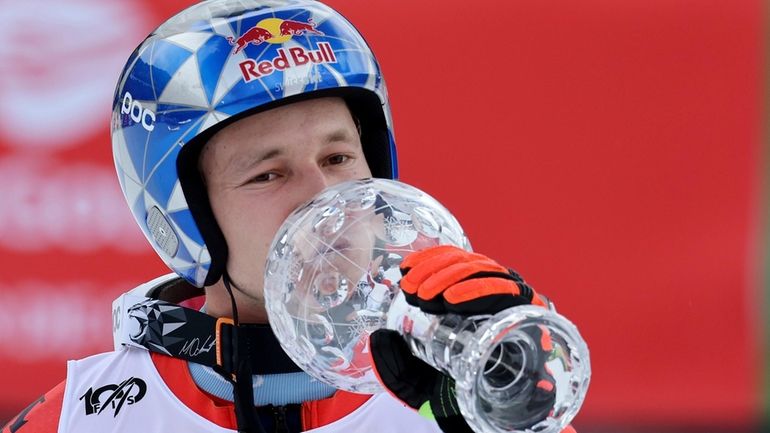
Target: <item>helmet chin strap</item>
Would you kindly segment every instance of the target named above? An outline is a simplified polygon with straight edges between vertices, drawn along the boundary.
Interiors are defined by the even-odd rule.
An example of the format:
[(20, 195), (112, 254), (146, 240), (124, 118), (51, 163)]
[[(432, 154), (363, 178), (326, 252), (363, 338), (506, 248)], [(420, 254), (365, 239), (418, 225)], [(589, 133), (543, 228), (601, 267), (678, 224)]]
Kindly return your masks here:
[(229, 276), (229, 273), (225, 270), (222, 277), (223, 283), (228, 294), (230, 298), (231, 304), (233, 323), (235, 326), (239, 326), (239, 321), (237, 308), (237, 304), (233, 293), (232, 286), (234, 286), (237, 290), (241, 291), (241, 289), (233, 282)]
[(239, 323), (237, 307), (231, 284), (237, 288), (231, 281), (226, 270), (223, 274), (223, 283), (231, 299), (233, 322), (232, 338), (235, 343), (233, 347), (233, 358), (236, 364), (235, 374), (229, 374), (221, 369), (217, 372), (232, 384), (236, 418), (239, 433), (266, 433), (259, 420), (254, 405), (252, 364), (249, 353), (252, 351), (247, 351), (242, 356), (239, 345)]

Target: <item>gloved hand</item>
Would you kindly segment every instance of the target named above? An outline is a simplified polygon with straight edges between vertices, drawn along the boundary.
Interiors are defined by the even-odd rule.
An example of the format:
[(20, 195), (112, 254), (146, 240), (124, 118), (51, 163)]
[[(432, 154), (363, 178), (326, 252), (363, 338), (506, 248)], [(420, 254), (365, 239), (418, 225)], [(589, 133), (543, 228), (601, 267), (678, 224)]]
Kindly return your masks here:
[[(440, 315), (450, 313), (466, 316), (494, 314), (510, 307), (527, 304), (546, 305), (518, 274), (483, 255), (469, 252), (453, 246), (436, 246), (412, 253), (405, 258), (399, 267), (403, 277), (400, 282), (407, 302), (427, 313)], [(472, 431), (461, 414), (455, 398), (454, 381), (413, 355), (403, 337), (396, 331), (382, 329), (374, 332), (370, 337), (370, 348), (374, 369), (381, 383), (397, 398), (423, 415), (436, 421), (445, 433), (468, 433)], [(537, 379), (528, 392), (531, 397), (522, 400), (521, 419), (539, 421), (545, 418), (553, 404), (555, 395), (553, 378), (545, 368), (544, 358)], [(545, 334), (534, 339), (544, 345), (550, 345), (549, 335)], [(542, 353), (548, 353), (545, 346)]]

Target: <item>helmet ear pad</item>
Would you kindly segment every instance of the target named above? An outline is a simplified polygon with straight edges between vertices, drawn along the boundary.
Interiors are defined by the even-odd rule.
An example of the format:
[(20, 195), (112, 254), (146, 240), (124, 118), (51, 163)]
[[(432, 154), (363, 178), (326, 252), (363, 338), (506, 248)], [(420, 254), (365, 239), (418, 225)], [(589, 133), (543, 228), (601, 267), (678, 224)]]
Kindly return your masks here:
[(217, 283), (225, 272), (228, 255), (227, 243), (212, 210), (204, 180), (199, 168), (199, 158), (204, 145), (220, 130), (237, 121), (258, 113), (299, 101), (323, 97), (338, 96), (345, 100), (352, 115), (360, 127), (363, 152), (373, 177), (392, 179), (397, 179), (395, 148), (392, 143), (379, 97), (371, 91), (358, 88), (336, 88), (301, 94), (260, 106), (231, 117), (203, 131), (183, 146), (176, 161), (177, 171), (182, 189), (190, 211), (208, 249), (212, 261), (203, 286), (209, 286)]
[(200, 134), (188, 143), (181, 149), (176, 162), (178, 175), (181, 187), (188, 205), (189, 210), (206, 245), (211, 259), (208, 273), (204, 282), (204, 287), (210, 286), (218, 282), (225, 270), (228, 256), (228, 248), (223, 234), (217, 222), (212, 210), (203, 176), (199, 169), (198, 160), (204, 145), (217, 131), (225, 126), (223, 122)]
[(337, 90), (345, 100), (352, 114), (360, 125), (361, 141), (365, 157), (374, 178), (397, 179), (396, 151), (388, 130), (380, 99), (372, 92), (356, 88), (342, 88)]

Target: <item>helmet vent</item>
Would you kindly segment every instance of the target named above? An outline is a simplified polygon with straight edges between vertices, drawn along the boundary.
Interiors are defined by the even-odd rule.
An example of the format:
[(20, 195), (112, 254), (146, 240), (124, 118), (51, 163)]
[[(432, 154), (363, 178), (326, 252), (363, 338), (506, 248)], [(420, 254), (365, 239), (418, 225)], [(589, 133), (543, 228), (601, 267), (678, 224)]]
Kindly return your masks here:
[(156, 205), (149, 210), (147, 218), (147, 225), (154, 240), (160, 249), (171, 257), (174, 257), (177, 253), (179, 244), (179, 240), (177, 236), (174, 232), (170, 224), (160, 209)]

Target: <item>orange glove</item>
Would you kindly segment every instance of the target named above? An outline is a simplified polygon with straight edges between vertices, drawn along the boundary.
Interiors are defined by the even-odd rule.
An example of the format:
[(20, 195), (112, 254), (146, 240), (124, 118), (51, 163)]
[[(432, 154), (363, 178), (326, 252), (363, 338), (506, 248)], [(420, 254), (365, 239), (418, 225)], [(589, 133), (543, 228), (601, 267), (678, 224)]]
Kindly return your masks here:
[(486, 314), (493, 314), (514, 306), (529, 304), (546, 306), (545, 302), (524, 281), (516, 272), (501, 265), (484, 255), (468, 252), (457, 247), (445, 245), (425, 249), (411, 254), (404, 259), (400, 266), (403, 277), (399, 284), (405, 293), (407, 302), (428, 313), (437, 314), (456, 313), (464, 316)]
[[(440, 315), (450, 313), (466, 316), (493, 314), (514, 306), (529, 304), (545, 306), (545, 302), (524, 281), (518, 274), (483, 255), (469, 252), (453, 246), (437, 246), (415, 252), (407, 256), (400, 265), (403, 278), (399, 281), (407, 302), (427, 313)], [(380, 329), (370, 335), (370, 351), (375, 371), (380, 381), (395, 397), (424, 415), (435, 420), (444, 433), (473, 433), (460, 412), (454, 394), (454, 381), (413, 355), (403, 337), (396, 331)], [(539, 353), (542, 372), (530, 383), (523, 385), (521, 403), (516, 411), (523, 428), (533, 425), (546, 417), (552, 407), (555, 396), (553, 379), (545, 368), (548, 347), (542, 347)], [(540, 334), (532, 339), (548, 346), (551, 340)]]

